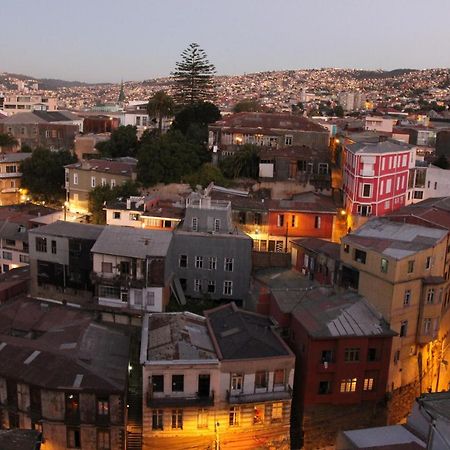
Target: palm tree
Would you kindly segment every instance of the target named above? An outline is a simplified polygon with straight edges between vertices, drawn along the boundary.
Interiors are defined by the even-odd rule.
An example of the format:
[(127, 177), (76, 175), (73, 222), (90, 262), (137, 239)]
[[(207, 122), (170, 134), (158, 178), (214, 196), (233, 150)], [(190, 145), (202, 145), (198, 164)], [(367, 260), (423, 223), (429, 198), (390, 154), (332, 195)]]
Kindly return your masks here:
[(173, 99), (167, 94), (163, 91), (158, 91), (150, 98), (147, 107), (148, 116), (157, 117), (158, 121), (158, 126), (159, 134), (162, 135), (162, 124), (163, 118), (173, 114), (174, 104)]

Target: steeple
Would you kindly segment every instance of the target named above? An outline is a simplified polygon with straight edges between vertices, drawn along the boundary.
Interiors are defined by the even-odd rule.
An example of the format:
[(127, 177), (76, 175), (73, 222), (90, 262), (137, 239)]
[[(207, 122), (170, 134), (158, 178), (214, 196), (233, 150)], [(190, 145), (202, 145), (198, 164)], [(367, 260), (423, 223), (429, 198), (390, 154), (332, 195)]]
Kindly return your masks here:
[(119, 94), (118, 99), (118, 103), (123, 103), (125, 100), (125, 96), (124, 87), (123, 78), (121, 81), (121, 85)]

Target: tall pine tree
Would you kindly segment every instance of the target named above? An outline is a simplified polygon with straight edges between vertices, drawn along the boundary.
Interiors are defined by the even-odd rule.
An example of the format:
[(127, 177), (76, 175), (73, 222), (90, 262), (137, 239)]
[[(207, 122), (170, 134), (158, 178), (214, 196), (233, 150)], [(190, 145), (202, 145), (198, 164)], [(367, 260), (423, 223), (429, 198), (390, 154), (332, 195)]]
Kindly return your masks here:
[(180, 105), (190, 105), (204, 101), (211, 101), (214, 96), (214, 87), (213, 76), (216, 71), (214, 65), (210, 63), (204, 50), (200, 48), (197, 43), (191, 43), (188, 48), (183, 51), (181, 55), (181, 61), (177, 62), (175, 70), (172, 74), (175, 82), (175, 98)]

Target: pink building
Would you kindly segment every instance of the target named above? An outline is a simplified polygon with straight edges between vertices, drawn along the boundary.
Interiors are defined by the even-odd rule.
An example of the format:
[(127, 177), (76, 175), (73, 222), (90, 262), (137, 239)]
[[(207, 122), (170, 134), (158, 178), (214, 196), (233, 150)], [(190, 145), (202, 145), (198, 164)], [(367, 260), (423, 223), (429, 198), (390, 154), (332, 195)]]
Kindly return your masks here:
[(357, 143), (344, 146), (343, 171), (343, 189), (345, 210), (350, 217), (359, 216), (382, 216), (405, 205), (408, 188), (408, 181), (409, 169), (414, 167), (415, 161), (415, 151), (413, 147), (405, 143), (392, 140), (386, 140), (381, 142), (371, 143)]

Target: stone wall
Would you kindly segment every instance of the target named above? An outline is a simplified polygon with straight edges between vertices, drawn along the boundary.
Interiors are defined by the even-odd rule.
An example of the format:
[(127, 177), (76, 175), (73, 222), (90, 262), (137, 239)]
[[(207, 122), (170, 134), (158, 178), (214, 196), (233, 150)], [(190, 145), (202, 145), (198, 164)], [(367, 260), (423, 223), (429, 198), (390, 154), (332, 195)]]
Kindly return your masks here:
[(387, 416), (389, 425), (397, 424), (406, 418), (411, 412), (415, 399), (420, 395), (419, 388), (419, 384), (416, 382), (401, 387), (388, 394)]

